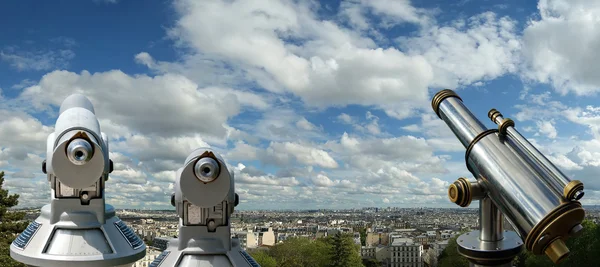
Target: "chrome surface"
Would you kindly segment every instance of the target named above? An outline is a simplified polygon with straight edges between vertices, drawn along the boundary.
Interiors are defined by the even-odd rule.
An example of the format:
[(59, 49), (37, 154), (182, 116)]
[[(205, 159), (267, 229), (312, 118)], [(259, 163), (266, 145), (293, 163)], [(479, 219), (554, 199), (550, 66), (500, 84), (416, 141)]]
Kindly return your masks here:
[(462, 101), (454, 97), (448, 97), (439, 104), (440, 116), (446, 123), (462, 144), (467, 147), (474, 138), (480, 133), (486, 130), (485, 126), (463, 105)]
[[(509, 143), (523, 157), (527, 157), (536, 168), (540, 173), (544, 174), (542, 177), (558, 195), (563, 195), (563, 189), (571, 180), (563, 173), (551, 162), (534, 146), (512, 126), (507, 128), (507, 139), (511, 141)], [(504, 119), (502, 115), (497, 115), (494, 122), (498, 124), (502, 122)], [(574, 200), (579, 200), (583, 196), (583, 192), (579, 192), (576, 196)]]
[(578, 236), (584, 228), (583, 227), (581, 224), (579, 224), (575, 226), (570, 230), (569, 234), (571, 235), (571, 237)]
[(218, 176), (220, 171), (218, 163), (213, 159), (209, 157), (205, 157), (200, 159), (196, 163), (194, 167), (194, 173), (199, 180), (205, 183), (211, 182), (215, 180)]
[(481, 241), (493, 242), (501, 240), (504, 238), (503, 231), (503, 216), (496, 206), (489, 197), (485, 197), (479, 201), (479, 208), (480, 216), (479, 214), (480, 224), (480, 237), (479, 237)]
[(467, 258), (472, 266), (504, 266), (506, 262), (510, 263), (514, 257), (518, 255), (521, 251), (523, 246), (523, 242), (515, 232), (511, 231), (505, 232), (502, 240), (491, 242), (482, 241), (479, 239), (481, 235), (481, 231), (472, 231), (461, 235), (457, 239), (457, 248), (459, 253)]
[(84, 139), (79, 138), (71, 141), (68, 146), (66, 151), (68, 159), (72, 163), (76, 165), (83, 165), (91, 160), (93, 156), (93, 147), (88, 141)]
[[(556, 195), (554, 191), (536, 171), (495, 133), (485, 136), (473, 146), (468, 157), (467, 163), (476, 179), (480, 180), (488, 190), (488, 195), (516, 229), (521, 238), (525, 239), (530, 230), (546, 215), (561, 203), (562, 198)], [(483, 125), (457, 98), (446, 98), (440, 105), (440, 116), (452, 130), (464, 146), (468, 147), (471, 140), (486, 129)]]

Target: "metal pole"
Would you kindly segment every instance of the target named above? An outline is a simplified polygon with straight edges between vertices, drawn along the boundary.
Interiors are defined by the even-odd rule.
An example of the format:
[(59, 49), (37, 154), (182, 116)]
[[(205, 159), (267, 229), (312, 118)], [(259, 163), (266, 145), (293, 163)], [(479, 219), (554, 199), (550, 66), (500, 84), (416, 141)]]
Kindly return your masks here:
[(519, 254), (523, 246), (523, 242), (515, 232), (511, 231), (504, 231), (503, 226), (504, 217), (498, 208), (488, 196), (479, 199), (479, 230), (470, 232), (462, 235), (457, 239), (458, 252), (468, 259), (471, 267), (511, 267), (514, 257)]
[[(502, 214), (499, 210), (494, 204), (489, 197), (485, 197), (479, 201), (479, 209), (480, 231), (479, 240), (485, 242), (496, 243), (500, 241), (504, 240), (504, 236), (503, 223), (504, 218)], [(512, 267), (512, 261), (507, 263), (502, 264), (490, 265), (486, 265), (478, 264), (471, 262), (470, 265), (472, 267)]]
[(499, 210), (493, 203), (489, 197), (485, 197), (479, 201), (479, 205), (480, 231), (480, 241), (494, 242), (504, 240), (503, 229), (503, 215)]

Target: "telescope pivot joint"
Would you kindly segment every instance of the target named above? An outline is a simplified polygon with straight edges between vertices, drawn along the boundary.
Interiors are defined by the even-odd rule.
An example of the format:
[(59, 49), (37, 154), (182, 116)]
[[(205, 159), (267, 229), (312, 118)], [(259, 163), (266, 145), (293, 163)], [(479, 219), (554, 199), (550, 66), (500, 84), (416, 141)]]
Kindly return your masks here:
[(468, 207), (473, 200), (479, 200), (485, 196), (485, 191), (481, 185), (477, 182), (470, 182), (467, 178), (461, 177), (449, 186), (448, 191), (448, 196), (450, 201), (462, 207)]

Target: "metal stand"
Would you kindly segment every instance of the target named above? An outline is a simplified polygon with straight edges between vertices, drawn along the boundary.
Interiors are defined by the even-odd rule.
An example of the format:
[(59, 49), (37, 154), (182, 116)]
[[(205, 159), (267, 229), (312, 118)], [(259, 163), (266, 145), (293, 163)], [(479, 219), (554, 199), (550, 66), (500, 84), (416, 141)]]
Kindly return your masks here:
[(488, 196), (480, 199), (479, 215), (480, 225), (480, 230), (472, 231), (459, 236), (457, 240), (458, 252), (469, 260), (471, 267), (477, 267), (484, 266), (489, 267), (493, 266), (500, 267), (511, 267), (513, 259), (520, 253), (523, 246), (521, 238), (513, 231), (503, 230), (503, 219), (505, 218)]
[(231, 237), (231, 215), (234, 211), (234, 207), (239, 204), (239, 197), (235, 192), (233, 171), (228, 170), (224, 160), (209, 149), (201, 149), (194, 150), (188, 157), (184, 166), (178, 170), (175, 183), (175, 192), (172, 196), (171, 203), (175, 207), (180, 219), (178, 224), (179, 232), (178, 238), (169, 240), (167, 247), (150, 265), (150, 267), (234, 267), (256, 266), (260, 267), (256, 262), (246, 251), (241, 248), (239, 240)]

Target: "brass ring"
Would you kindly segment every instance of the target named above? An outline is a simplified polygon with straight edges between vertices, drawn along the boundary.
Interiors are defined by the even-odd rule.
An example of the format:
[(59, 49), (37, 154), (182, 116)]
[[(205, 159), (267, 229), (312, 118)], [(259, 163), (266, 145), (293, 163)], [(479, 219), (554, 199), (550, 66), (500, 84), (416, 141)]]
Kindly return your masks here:
[(441, 117), (439, 113), (439, 106), (444, 99), (450, 97), (455, 97), (461, 100), (462, 102), (462, 99), (453, 91), (449, 89), (444, 89), (435, 94), (433, 98), (432, 99), (432, 107), (434, 111), (438, 116), (441, 120)]
[(485, 137), (490, 134), (496, 133), (500, 130), (496, 129), (488, 129), (478, 134), (469, 144), (469, 145), (466, 150), (465, 155), (465, 162), (467, 166), (467, 169), (471, 172), (473, 172), (470, 167), (468, 163), (469, 156), (471, 151), (476, 143)]
[(492, 122), (496, 123), (496, 117), (498, 116), (502, 116), (502, 115), (499, 111), (494, 108), (492, 108), (488, 113), (488, 117), (490, 118)]
[(582, 182), (578, 180), (572, 180), (565, 186), (563, 191), (563, 195), (566, 200), (571, 200), (574, 198), (574, 194), (578, 191), (580, 191), (584, 189), (584, 186)]
[(465, 177), (461, 177), (450, 185), (448, 189), (448, 196), (450, 201), (462, 207), (468, 207), (472, 201), (472, 191), (471, 184)]
[(465, 207), (469, 206), (472, 201), (472, 191), (471, 184), (466, 178), (462, 177), (457, 180), (462, 183), (464, 188), (464, 195), (460, 205), (461, 207)]
[[(582, 207), (580, 202), (574, 201), (569, 201), (558, 206), (551, 211), (530, 230), (525, 239), (525, 243), (526, 249), (530, 251), (534, 254), (539, 255), (543, 253), (545, 248), (549, 245), (550, 241), (555, 239), (557, 237), (567, 237), (569, 231), (573, 226), (581, 223), (585, 215), (585, 212)], [(552, 234), (542, 241), (539, 241), (542, 236), (547, 234)]]
[(508, 127), (514, 127), (515, 125), (515, 124), (513, 120), (509, 118), (505, 118), (498, 126), (499, 133), (502, 135), (506, 135)]
[(456, 203), (458, 202), (459, 193), (459, 189), (457, 187), (453, 182), (449, 187), (448, 190), (448, 196), (451, 202)]

